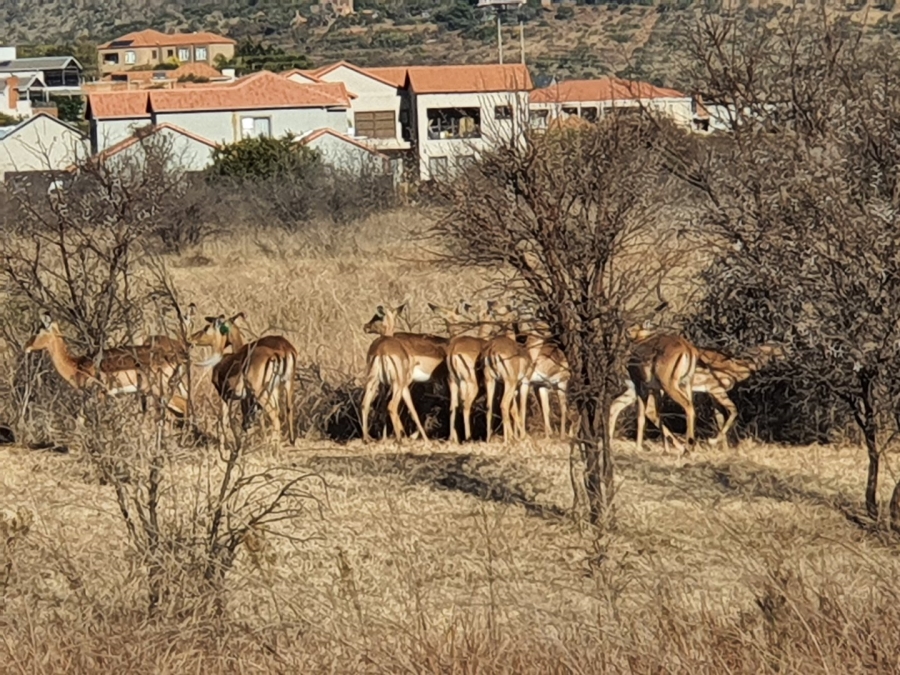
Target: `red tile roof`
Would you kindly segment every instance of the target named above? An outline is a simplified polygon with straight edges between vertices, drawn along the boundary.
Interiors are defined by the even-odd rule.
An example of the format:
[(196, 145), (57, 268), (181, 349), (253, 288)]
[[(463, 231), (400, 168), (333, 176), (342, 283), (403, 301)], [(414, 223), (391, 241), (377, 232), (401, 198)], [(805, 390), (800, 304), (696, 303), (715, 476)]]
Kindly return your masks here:
[(149, 92), (143, 89), (142, 91), (110, 92), (95, 93), (89, 94), (86, 109), (86, 117), (94, 119), (120, 119), (149, 118), (150, 114), (147, 108)]
[(105, 49), (131, 47), (144, 47), (190, 45), (223, 44), (236, 44), (235, 40), (209, 32), (187, 33), (167, 34), (151, 29), (146, 29), (141, 31), (129, 33), (99, 46), (98, 49)]
[(576, 80), (564, 81), (550, 87), (534, 90), (530, 97), (531, 103), (558, 103), (670, 98), (687, 98), (685, 94), (675, 90), (657, 87), (648, 83), (631, 81), (615, 78), (604, 78), (593, 80)]
[(222, 73), (210, 65), (200, 62), (193, 62), (184, 64), (175, 69), (169, 70), (132, 70), (109, 74), (104, 76), (104, 80), (111, 81), (113, 75), (126, 76), (129, 82), (151, 82), (155, 79), (154, 75), (158, 73), (165, 73), (165, 80), (177, 80), (182, 77), (189, 76), (202, 77), (210, 79), (222, 77)]
[(374, 155), (381, 157), (385, 157), (385, 155), (353, 138), (329, 128), (323, 128), (314, 131), (297, 139), (298, 143), (305, 145), (326, 135), (332, 136), (342, 141), (358, 147)]
[(287, 108), (322, 107), (348, 108), (351, 102), (343, 83), (300, 84), (267, 71), (263, 71), (226, 85), (168, 90), (153, 90), (149, 92), (149, 107), (154, 112), (168, 112), (198, 110), (237, 110)]
[(412, 90), (417, 94), (505, 92), (512, 91), (530, 91), (533, 87), (529, 71), (524, 64), (486, 64), (478, 65), (416, 66), (408, 68), (408, 76)]
[(366, 68), (365, 71), (398, 88), (401, 88), (405, 86), (408, 71), (408, 67), (400, 66), (402, 67), (384, 67)]
[(315, 71), (298, 69), (294, 68), (280, 73), (281, 77), (290, 78), (290, 76), (297, 74), (314, 82), (318, 82), (319, 78), (313, 73)]
[[(373, 79), (389, 86), (396, 87), (404, 86), (402, 82), (399, 86), (393, 80), (384, 78), (375, 71), (378, 69), (365, 69), (345, 61), (340, 61), (335, 63), (318, 69), (313, 71), (313, 75), (319, 79), (328, 74), (341, 67), (345, 67), (350, 70), (362, 75)], [(404, 84), (405, 82), (405, 74), (404, 76)]]

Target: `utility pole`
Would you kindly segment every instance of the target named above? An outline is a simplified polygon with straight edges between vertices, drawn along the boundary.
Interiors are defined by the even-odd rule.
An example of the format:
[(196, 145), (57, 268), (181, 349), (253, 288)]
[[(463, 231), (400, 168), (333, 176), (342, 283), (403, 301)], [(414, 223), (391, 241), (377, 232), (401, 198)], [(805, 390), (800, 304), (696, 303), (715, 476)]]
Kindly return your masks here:
[[(514, 8), (521, 7), (526, 4), (526, 0), (479, 0), (477, 7), (494, 9), (496, 13), (498, 52), (499, 63), (503, 65), (502, 23), (501, 13), (509, 9)], [(524, 65), (525, 61), (524, 22), (519, 18), (521, 60)]]

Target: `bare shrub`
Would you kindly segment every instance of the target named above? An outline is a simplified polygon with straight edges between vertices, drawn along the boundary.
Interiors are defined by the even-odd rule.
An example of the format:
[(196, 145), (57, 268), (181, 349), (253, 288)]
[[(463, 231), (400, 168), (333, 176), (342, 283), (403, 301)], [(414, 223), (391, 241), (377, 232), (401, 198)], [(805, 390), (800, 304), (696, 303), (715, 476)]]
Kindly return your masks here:
[(589, 500), (590, 522), (600, 526), (612, 503), (613, 469), (607, 419), (610, 403), (620, 393), (628, 348), (626, 330), (634, 320), (646, 318), (659, 302), (659, 285), (680, 263), (674, 227), (657, 218), (657, 200), (666, 183), (659, 157), (652, 147), (664, 133), (678, 133), (673, 129), (662, 130), (642, 119), (629, 120), (610, 117), (595, 127), (536, 136), (485, 156), (477, 166), (437, 187), (450, 204), (435, 231), (446, 243), (451, 264), (498, 268), (508, 278), (510, 291), (521, 298), (520, 305), (545, 323), (562, 346), (571, 368), (570, 396), (580, 418), (576, 441), (585, 465), (584, 481)]
[(836, 421), (851, 418), (863, 436), (870, 461), (865, 494), (866, 512), (872, 521), (879, 519), (878, 484), (880, 460), (897, 417), (900, 392), (894, 374), (900, 362), (900, 314), (896, 298), (900, 292), (900, 185), (895, 167), (900, 159), (900, 98), (897, 94), (900, 71), (893, 44), (862, 41), (856, 29), (823, 16), (780, 15), (776, 29), (706, 15), (686, 36), (694, 81), (727, 112), (732, 131), (690, 153), (671, 153), (678, 172), (702, 194), (703, 220), (717, 259), (703, 275), (707, 295), (690, 327), (693, 334), (727, 347), (746, 347), (775, 338), (791, 347), (790, 396), (801, 402), (792, 406), (794, 414), (805, 417), (812, 406), (831, 410)]

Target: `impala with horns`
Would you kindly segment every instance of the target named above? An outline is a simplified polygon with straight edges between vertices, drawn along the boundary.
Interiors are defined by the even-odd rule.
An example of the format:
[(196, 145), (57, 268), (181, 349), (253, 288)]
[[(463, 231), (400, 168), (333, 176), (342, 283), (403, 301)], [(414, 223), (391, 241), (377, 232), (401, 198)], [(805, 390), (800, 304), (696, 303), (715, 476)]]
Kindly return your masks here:
[(387, 407), (397, 440), (402, 439), (403, 429), (399, 414), (399, 405), (401, 400), (405, 403), (422, 438), (427, 440), (427, 436), (414, 405), (410, 388), (413, 382), (424, 382), (432, 380), (436, 372), (445, 362), (449, 339), (432, 335), (396, 332), (396, 317), (407, 307), (405, 303), (393, 310), (378, 305), (375, 315), (364, 327), (365, 332), (380, 335), (371, 344), (367, 353), (367, 370), (365, 392), (362, 405), (362, 426), (363, 440), (367, 442), (371, 440), (369, 432), (369, 416), (372, 405), (382, 384), (388, 386), (392, 393)]
[[(212, 367), (212, 383), (222, 401), (220, 412), (221, 432), (220, 445), (224, 443), (225, 425), (230, 416), (230, 404), (235, 401), (241, 402), (243, 418), (242, 428), (246, 431), (249, 427), (255, 406), (259, 405), (266, 412), (276, 437), (281, 438), (281, 410), (286, 407), (289, 442), (295, 443), (293, 411), (293, 383), (297, 359), (296, 349), (285, 338), (278, 336), (266, 336), (246, 344), (235, 321), (244, 315), (240, 313), (229, 319), (223, 315), (205, 318), (207, 325), (189, 338), (193, 345), (213, 347), (213, 355), (200, 365)], [(232, 353), (224, 353), (230, 345)]]
[(517, 341), (518, 327), (514, 320), (511, 324), (509, 318), (512, 313), (508, 307), (499, 307), (495, 305), (490, 309), (494, 323), (503, 326), (495, 337), (489, 339), (481, 354), (484, 370), (484, 375), (487, 403), (487, 442), (491, 441), (493, 408), (497, 382), (503, 382), (503, 392), (500, 407), (503, 429), (504, 444), (512, 437), (523, 439), (526, 435), (526, 414), (529, 383), (533, 374), (533, 361), (528, 349)]
[[(471, 411), (478, 396), (483, 373), (481, 355), (493, 330), (491, 313), (495, 301), (488, 301), (485, 308), (474, 321), (467, 321), (466, 315), (471, 313), (472, 305), (461, 300), (456, 311), (430, 303), (429, 308), (445, 321), (450, 338), (447, 348), (446, 360), (450, 395), (450, 439), (454, 442), (460, 442), (456, 427), (457, 413), (461, 399), (463, 408), (464, 436), (466, 441), (471, 440)], [(474, 329), (478, 333), (474, 336), (463, 334)]]
[[(642, 450), (645, 421), (648, 417), (663, 432), (665, 452), (670, 440), (676, 448), (682, 447), (686, 455), (693, 447), (695, 442), (695, 412), (692, 396), (693, 385), (698, 359), (698, 350), (691, 342), (679, 335), (656, 333), (646, 326), (629, 329), (630, 337), (635, 341), (628, 363), (628, 389), (611, 404), (609, 418), (609, 441), (613, 438), (614, 425), (621, 411), (636, 401), (638, 401), (636, 449)], [(685, 410), (687, 425), (687, 447), (683, 446), (661, 420), (656, 402), (664, 392)]]
[(77, 390), (96, 388), (101, 395), (140, 394), (142, 398), (149, 396), (158, 402), (161, 408), (169, 410), (179, 416), (184, 416), (187, 410), (187, 393), (184, 389), (184, 384), (178, 377), (180, 362), (166, 350), (159, 350), (147, 345), (122, 346), (104, 350), (99, 361), (89, 356), (76, 357), (71, 354), (57, 323), (48, 314), (42, 314), (41, 319), (42, 326), (24, 347), (25, 354), (40, 351), (47, 351), (58, 374)]

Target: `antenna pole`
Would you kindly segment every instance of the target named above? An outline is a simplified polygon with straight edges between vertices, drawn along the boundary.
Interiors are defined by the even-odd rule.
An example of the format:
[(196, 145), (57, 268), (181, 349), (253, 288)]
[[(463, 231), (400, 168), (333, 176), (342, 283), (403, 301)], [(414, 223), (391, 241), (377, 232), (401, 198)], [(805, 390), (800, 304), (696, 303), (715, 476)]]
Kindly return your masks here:
[(499, 56), (499, 63), (503, 65), (503, 49), (502, 40), (501, 17), (501, 10), (498, 6), (497, 12), (496, 10), (497, 26), (498, 52)]
[(521, 15), (519, 17), (519, 34), (520, 40), (521, 62), (524, 66), (525, 63), (525, 47), (524, 24)]

